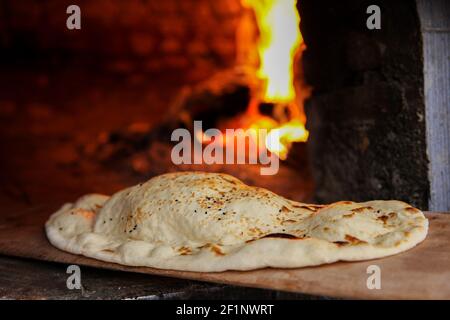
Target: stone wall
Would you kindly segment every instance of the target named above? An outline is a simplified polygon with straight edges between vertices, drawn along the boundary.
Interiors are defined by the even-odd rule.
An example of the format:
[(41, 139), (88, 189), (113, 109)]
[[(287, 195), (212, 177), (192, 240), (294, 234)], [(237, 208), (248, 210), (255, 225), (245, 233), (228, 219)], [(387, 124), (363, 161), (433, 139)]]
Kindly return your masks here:
[(435, 211), (450, 212), (450, 87), (450, 3), (446, 0), (417, 0), (418, 9), (422, 27), (422, 31), (424, 59), (424, 72), (425, 102), (426, 108), (425, 117), (427, 133), (427, 151), (430, 163), (429, 169), (430, 189), (430, 210)]
[[(303, 57), (303, 65), (306, 79), (314, 88), (313, 93), (306, 106), (307, 126), (310, 131), (309, 149), (316, 186), (316, 200), (320, 202), (343, 200), (397, 199), (406, 201), (423, 209), (428, 208), (429, 184), (427, 173), (428, 162), (426, 153), (423, 78), (422, 43), (417, 9), (414, 0), (391, 1), (385, 0), (369, 1), (361, 0), (325, 1), (318, 7), (316, 1), (302, 0), (299, 4), (302, 31), (307, 47)], [(374, 3), (381, 7), (381, 30), (367, 30), (366, 25), (366, 8)]]
[[(0, 0), (0, 49), (12, 59), (32, 59), (73, 56), (76, 61), (89, 61), (96, 65), (107, 63), (113, 70), (122, 71), (133, 69), (152, 72), (170, 69), (214, 69), (234, 64), (236, 54), (235, 35), (241, 12), (240, 0), (122, 0), (79, 0), (75, 1), (61, 0)], [(71, 3), (80, 6), (82, 14), (82, 28), (79, 32), (66, 30), (66, 9)]]

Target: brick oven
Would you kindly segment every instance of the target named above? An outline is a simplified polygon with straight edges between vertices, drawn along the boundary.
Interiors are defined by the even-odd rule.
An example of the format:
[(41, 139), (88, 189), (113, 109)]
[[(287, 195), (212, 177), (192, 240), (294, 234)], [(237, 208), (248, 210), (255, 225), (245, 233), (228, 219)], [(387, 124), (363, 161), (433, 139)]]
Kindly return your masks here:
[[(450, 47), (450, 11), (448, 2), (417, 0), (388, 1), (347, 0), (343, 1), (281, 0), (262, 1), (248, 0), (140, 0), (16, 1), (0, 0), (0, 124), (1, 176), (0, 201), (10, 210), (25, 213), (72, 199), (87, 192), (111, 193), (164, 172), (194, 170), (230, 173), (251, 184), (263, 187), (295, 200), (319, 203), (328, 203), (341, 200), (399, 199), (424, 210), (450, 211), (450, 66), (448, 58)], [(193, 132), (192, 123), (202, 120), (205, 128), (265, 128), (283, 133), (276, 147), (267, 145), (265, 149), (280, 156), (280, 169), (275, 176), (260, 176), (260, 165), (176, 164), (171, 161), (172, 131), (181, 127)], [(299, 35), (291, 52), (292, 97), (272, 97), (267, 93), (273, 74), (261, 74), (268, 45), (260, 39), (287, 39), (294, 33)], [(281, 8), (282, 24), (295, 11), (294, 30), (287, 24), (276, 34), (264, 29), (275, 16), (264, 16), (264, 6), (277, 1), (294, 4), (285, 11)], [(67, 7), (74, 4), (81, 8), (81, 30), (71, 30), (66, 27)], [(381, 29), (368, 29), (369, 5), (378, 5), (381, 13)], [(201, 288), (199, 297), (210, 291), (245, 296), (246, 292), (237, 288), (213, 286)], [(280, 51), (275, 50), (275, 77), (287, 61)], [(180, 284), (157, 283), (157, 289), (172, 291)], [(275, 297), (280, 293), (255, 291), (250, 294)], [(6, 259), (5, 264), (20, 264), (19, 270), (33, 267)], [(41, 221), (29, 214), (30, 225)], [(186, 279), (186, 292), (191, 284)], [(46, 266), (39, 267), (44, 275)]]

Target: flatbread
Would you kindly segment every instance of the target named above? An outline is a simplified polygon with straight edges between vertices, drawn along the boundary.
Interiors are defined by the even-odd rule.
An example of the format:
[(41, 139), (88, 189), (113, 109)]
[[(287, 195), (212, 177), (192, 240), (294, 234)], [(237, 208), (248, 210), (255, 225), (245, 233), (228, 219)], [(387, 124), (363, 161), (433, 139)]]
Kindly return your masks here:
[(312, 266), (339, 261), (353, 261), (377, 258), (399, 253), (413, 247), (425, 238), (428, 230), (428, 221), (420, 210), (400, 201), (371, 201), (360, 203), (345, 201), (324, 205), (305, 204), (289, 200), (262, 188), (248, 186), (234, 177), (224, 174), (192, 172), (166, 174), (153, 178), (146, 182), (123, 190), (110, 197), (96, 194), (86, 195), (74, 203), (68, 203), (50, 217), (46, 224), (47, 237), (53, 245), (62, 250), (106, 261), (131, 266), (140, 266), (202, 272), (217, 272), (227, 270), (248, 270), (267, 267), (291, 268)]

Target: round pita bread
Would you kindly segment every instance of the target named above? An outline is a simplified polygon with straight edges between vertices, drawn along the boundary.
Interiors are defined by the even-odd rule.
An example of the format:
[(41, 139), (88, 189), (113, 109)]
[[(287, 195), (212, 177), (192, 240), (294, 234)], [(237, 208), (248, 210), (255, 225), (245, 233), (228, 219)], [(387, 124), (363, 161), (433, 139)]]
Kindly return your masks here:
[(49, 218), (46, 224), (47, 237), (54, 246), (65, 251), (119, 264), (191, 271), (214, 272), (229, 270), (248, 270), (267, 267), (292, 268), (318, 265), (338, 261), (351, 261), (377, 258), (398, 253), (412, 248), (426, 237), (429, 222), (420, 210), (400, 201), (372, 201), (361, 203), (345, 201), (324, 206), (305, 204), (288, 200), (265, 189), (248, 186), (232, 176), (221, 174), (194, 172), (165, 174), (119, 192), (110, 197), (101, 195), (86, 195), (74, 203), (66, 204)]

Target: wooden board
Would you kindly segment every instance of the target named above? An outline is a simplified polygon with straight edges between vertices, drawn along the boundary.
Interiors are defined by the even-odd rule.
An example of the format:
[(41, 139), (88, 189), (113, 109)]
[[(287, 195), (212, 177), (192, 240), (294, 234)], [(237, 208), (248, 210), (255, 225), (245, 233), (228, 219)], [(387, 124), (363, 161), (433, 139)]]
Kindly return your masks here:
[[(116, 264), (103, 262), (92, 259), (63, 252), (51, 246), (45, 237), (43, 225), (49, 214), (54, 211), (55, 206), (43, 206), (32, 209), (6, 212), (0, 216), (0, 254), (78, 265), (172, 277), (252, 287), (263, 288), (342, 298), (407, 299), (450, 299), (450, 214), (434, 213), (427, 213), (430, 223), (430, 231), (426, 240), (415, 248), (404, 253), (390, 257), (362, 262), (342, 262), (316, 267), (296, 269), (266, 269), (243, 272), (234, 271), (217, 273), (205, 273), (185, 272), (139, 267), (127, 267)], [(381, 269), (381, 290), (368, 290), (366, 283), (368, 277), (367, 270), (368, 265), (378, 265)]]

